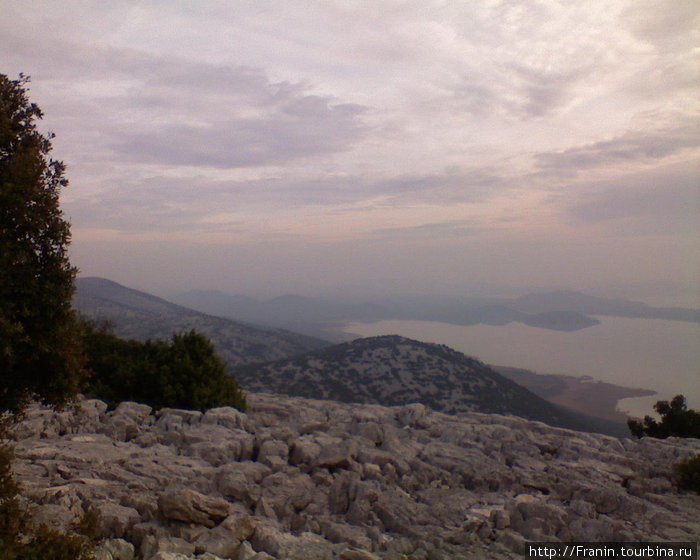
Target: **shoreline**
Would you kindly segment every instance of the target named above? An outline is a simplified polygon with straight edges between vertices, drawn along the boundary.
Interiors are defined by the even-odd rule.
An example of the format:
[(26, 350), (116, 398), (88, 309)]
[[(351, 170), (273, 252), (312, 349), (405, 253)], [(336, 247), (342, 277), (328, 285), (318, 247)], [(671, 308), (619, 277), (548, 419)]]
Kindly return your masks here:
[(626, 412), (619, 411), (617, 407), (620, 400), (628, 398), (651, 396), (658, 394), (654, 390), (621, 386), (602, 381), (597, 381), (589, 376), (578, 377), (561, 374), (539, 374), (526, 369), (504, 366), (491, 366), (494, 370), (551, 402), (584, 414), (618, 422), (626, 422), (629, 416)]

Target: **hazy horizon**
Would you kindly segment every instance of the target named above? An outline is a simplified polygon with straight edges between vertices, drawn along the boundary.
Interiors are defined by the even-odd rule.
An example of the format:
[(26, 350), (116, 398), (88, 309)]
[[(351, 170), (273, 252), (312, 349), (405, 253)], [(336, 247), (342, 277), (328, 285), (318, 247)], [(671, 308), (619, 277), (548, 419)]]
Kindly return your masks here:
[(20, 72), (31, 76), (30, 97), (46, 114), (41, 128), (56, 132), (54, 157), (65, 161), (70, 185), (60, 200), (73, 232), (71, 258), (85, 276), (100, 276), (163, 296), (190, 289), (210, 289), (268, 297), (289, 293), (456, 293), (488, 287), (565, 288), (648, 301), (697, 294), (700, 284), (699, 188), (700, 124), (697, 57), (700, 5), (693, 0), (564, 3), (553, 1), (486, 0), (482, 2), (390, 1), (375, 3), (332, 1), (320, 3), (248, 1), (157, 2), (39, 1), (30, 4), (0, 0), (0, 71), (15, 79)]
[[(193, 292), (214, 292), (229, 296), (240, 296), (259, 301), (268, 301), (287, 296), (297, 296), (344, 303), (363, 303), (377, 300), (397, 298), (406, 300), (424, 298), (467, 299), (471, 298), (498, 299), (516, 298), (521, 296), (562, 291), (573, 291), (597, 297), (642, 302), (652, 307), (677, 307), (693, 309), (700, 309), (700, 295), (693, 286), (668, 283), (645, 285), (636, 284), (624, 285), (593, 286), (588, 288), (567, 286), (525, 286), (482, 283), (478, 284), (448, 285), (424, 291), (408, 291), (394, 290), (389, 286), (330, 286), (322, 290), (290, 290), (281, 284), (272, 290), (265, 289), (237, 290), (232, 287), (193, 287), (183, 286), (173, 289), (161, 289), (156, 285), (141, 285), (106, 277), (94, 276), (116, 282), (127, 288), (134, 289), (168, 300), (177, 300), (180, 296)], [(79, 270), (77, 278), (88, 278), (94, 275), (82, 274)]]

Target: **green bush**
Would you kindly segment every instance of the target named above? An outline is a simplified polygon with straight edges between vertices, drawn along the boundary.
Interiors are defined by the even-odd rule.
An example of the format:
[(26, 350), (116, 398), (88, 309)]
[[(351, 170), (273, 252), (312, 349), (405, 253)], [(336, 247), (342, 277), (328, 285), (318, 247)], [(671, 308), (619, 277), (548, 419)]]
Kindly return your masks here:
[(155, 408), (171, 407), (204, 410), (217, 406), (229, 405), (245, 411), (245, 397), (234, 379), (226, 374), (225, 367), (208, 338), (194, 331), (173, 335), (170, 342), (148, 340), (144, 342), (123, 340), (110, 333), (88, 328), (85, 340), (89, 376), (87, 393), (104, 400), (113, 408), (120, 402), (130, 400), (147, 404)]
[(648, 436), (657, 438), (678, 437), (685, 437), (700, 438), (700, 414), (694, 410), (687, 409), (685, 397), (677, 394), (671, 401), (658, 401), (653, 407), (661, 417), (661, 422), (657, 422), (650, 416), (645, 416), (644, 421), (629, 419), (627, 423), (631, 433), (638, 438)]
[(676, 484), (679, 489), (693, 491), (700, 494), (700, 454), (694, 457), (677, 463), (674, 467), (676, 478)]

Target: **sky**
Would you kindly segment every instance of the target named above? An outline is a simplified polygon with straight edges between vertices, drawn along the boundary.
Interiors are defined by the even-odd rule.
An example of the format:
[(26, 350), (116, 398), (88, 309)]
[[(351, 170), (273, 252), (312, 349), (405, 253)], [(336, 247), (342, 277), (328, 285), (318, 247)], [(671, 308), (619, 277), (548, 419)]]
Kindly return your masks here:
[(0, 72), (14, 78), (21, 72), (31, 77), (30, 96), (44, 111), (42, 130), (55, 132), (53, 157), (65, 161), (70, 185), (61, 195), (62, 210), (72, 224), (71, 259), (84, 275), (101, 276), (161, 295), (191, 289), (214, 289), (257, 296), (411, 292), (465, 294), (525, 287), (567, 288), (632, 295), (680, 296), (700, 292), (700, 107), (699, 100), (700, 4), (695, 0), (589, 0), (581, 2), (547, 0), (285, 1), (35, 1), (0, 0)]

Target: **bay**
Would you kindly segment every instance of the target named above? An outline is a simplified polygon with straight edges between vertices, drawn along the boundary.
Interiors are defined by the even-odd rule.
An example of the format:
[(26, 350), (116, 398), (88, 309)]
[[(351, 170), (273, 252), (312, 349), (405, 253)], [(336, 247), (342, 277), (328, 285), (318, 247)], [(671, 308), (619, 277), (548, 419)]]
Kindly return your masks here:
[(700, 324), (654, 319), (637, 319), (597, 316), (601, 324), (572, 332), (555, 331), (514, 323), (503, 326), (478, 325), (464, 326), (424, 321), (388, 320), (372, 323), (352, 323), (343, 328), (346, 333), (364, 337), (388, 334), (395, 334), (423, 341), (444, 344), (489, 364), (524, 368), (540, 374), (561, 374), (579, 377), (586, 377), (623, 386), (657, 391), (655, 396), (623, 399), (618, 402), (618, 410), (640, 417), (652, 413), (654, 403), (660, 399), (669, 399), (678, 394), (685, 395), (691, 408), (700, 409)]

